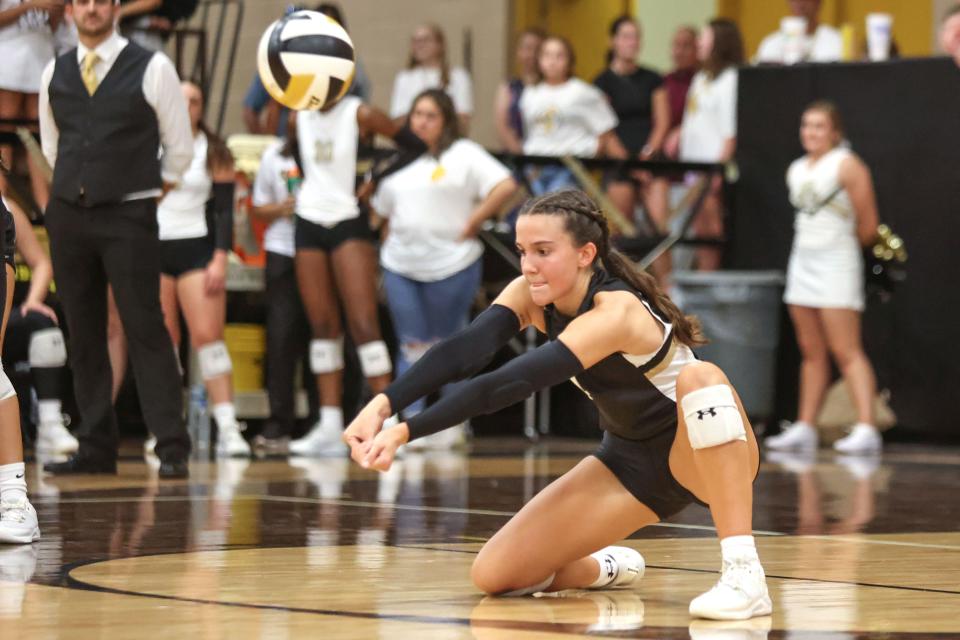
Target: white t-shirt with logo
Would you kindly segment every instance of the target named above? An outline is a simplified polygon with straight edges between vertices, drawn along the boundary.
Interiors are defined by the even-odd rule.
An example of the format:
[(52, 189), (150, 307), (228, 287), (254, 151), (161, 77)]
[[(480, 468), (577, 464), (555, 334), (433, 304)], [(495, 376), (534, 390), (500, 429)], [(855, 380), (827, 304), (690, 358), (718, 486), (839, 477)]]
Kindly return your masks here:
[(509, 170), (479, 145), (467, 139), (459, 139), (437, 158), (426, 153), (406, 167), (384, 179), (373, 198), (372, 204), (377, 213), (389, 220), (389, 232), (381, 250), (381, 265), (390, 271), (421, 282), (433, 282), (449, 277), (468, 267), (483, 254), (482, 245), (478, 239), (459, 240), (477, 204), (485, 198), (497, 184), (510, 177)]
[[(253, 188), (252, 205), (258, 207), (285, 202), (290, 195), (287, 179), (291, 172), (298, 171), (296, 163), (292, 156), (283, 156), (281, 152), (286, 143), (281, 141), (267, 148), (263, 153)], [(266, 230), (263, 243), (266, 251), (293, 258), (295, 253), (293, 220), (283, 217), (274, 220)]]
[(571, 78), (561, 84), (553, 85), (542, 82), (524, 90), (520, 100), (520, 109), (526, 134), (522, 148), (526, 154), (551, 156), (568, 155), (592, 157), (597, 154), (600, 136), (616, 127), (618, 123), (616, 115), (605, 96), (598, 88), (577, 78)]
[[(441, 87), (441, 72), (439, 68), (417, 67), (400, 71), (396, 76), (391, 97), (390, 118), (405, 117), (412, 107), (414, 99), (424, 90)], [(467, 71), (459, 67), (454, 67), (449, 69), (449, 81), (444, 90), (450, 97), (458, 114), (472, 115), (473, 109), (473, 92), (471, 79)]]
[(735, 67), (729, 67), (711, 80), (705, 71), (700, 71), (694, 76), (687, 96), (681, 128), (680, 149), (680, 159), (684, 161), (697, 162), (717, 162), (721, 157), (725, 141), (736, 136), (737, 128), (736, 116), (737, 110), (737, 71)]
[[(55, 57), (54, 36), (50, 28), (47, 12), (40, 10), (29, 10), (12, 23), (0, 28), (0, 89), (25, 93), (39, 93), (41, 77), (45, 67)], [(0, 11), (6, 11), (17, 7), (22, 4), (21, 0), (0, 0)]]
[[(813, 35), (807, 35), (804, 39), (804, 48), (807, 53), (804, 61), (813, 62), (832, 62), (841, 60), (843, 55), (843, 40), (839, 31), (831, 26), (819, 24)], [(783, 63), (784, 59), (787, 37), (782, 31), (776, 31), (765, 37), (759, 46), (756, 56), (756, 63)]]

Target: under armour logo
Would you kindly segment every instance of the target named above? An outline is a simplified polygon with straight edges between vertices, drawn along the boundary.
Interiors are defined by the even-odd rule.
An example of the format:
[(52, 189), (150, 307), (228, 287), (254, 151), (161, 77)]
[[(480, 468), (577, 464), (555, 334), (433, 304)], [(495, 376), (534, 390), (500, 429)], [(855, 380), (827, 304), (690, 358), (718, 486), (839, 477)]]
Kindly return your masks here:
[(697, 418), (702, 421), (706, 415), (709, 415), (715, 417), (717, 416), (716, 409), (714, 408), (710, 408), (705, 410), (697, 410)]

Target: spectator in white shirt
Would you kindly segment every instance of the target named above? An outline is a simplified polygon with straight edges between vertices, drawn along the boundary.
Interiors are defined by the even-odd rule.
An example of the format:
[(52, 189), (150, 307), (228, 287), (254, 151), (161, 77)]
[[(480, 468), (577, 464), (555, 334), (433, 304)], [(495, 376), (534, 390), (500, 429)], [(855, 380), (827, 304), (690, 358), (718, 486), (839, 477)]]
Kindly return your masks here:
[[(452, 102), (446, 93), (435, 89), (423, 92), (414, 102), (409, 118), (409, 127), (428, 147), (428, 152), (381, 182), (372, 203), (374, 210), (388, 222), (388, 232), (382, 245), (380, 257), (387, 300), (399, 344), (396, 361), (396, 374), (402, 374), (434, 344), (466, 326), (474, 299), (481, 282), (483, 245), (476, 237), (484, 221), (495, 215), (514, 194), (517, 186), (508, 169), (477, 144), (460, 136)], [(463, 427), (438, 434), (423, 446), (447, 447), (461, 442), (464, 432)], [(422, 400), (405, 409), (408, 418), (423, 409)]]
[[(629, 154), (615, 133), (618, 119), (606, 96), (596, 87), (574, 76), (575, 53), (570, 43), (564, 37), (550, 36), (542, 43), (538, 57), (538, 64), (541, 79), (539, 83), (526, 89), (521, 97), (520, 106), (525, 134), (523, 152), (529, 155), (589, 157), (605, 156), (623, 159)], [(530, 167), (528, 177), (535, 196), (577, 184), (569, 170), (559, 164), (540, 168)]]
[(449, 63), (444, 32), (435, 24), (424, 24), (417, 28), (412, 37), (409, 61), (406, 69), (399, 72), (396, 77), (391, 98), (390, 117), (402, 125), (411, 109), (414, 99), (424, 90), (438, 88), (446, 92), (453, 101), (462, 131), (467, 131), (473, 110), (473, 92), (471, 79), (467, 71), (460, 67), (451, 67)]
[[(736, 143), (737, 80), (737, 66), (744, 62), (742, 37), (736, 24), (728, 19), (714, 19), (701, 30), (698, 39), (698, 55), (703, 67), (694, 77), (688, 94), (681, 130), (679, 156), (682, 161), (697, 162), (725, 163), (733, 159)], [(717, 237), (722, 235), (724, 230), (720, 180), (716, 177), (710, 193), (693, 221), (693, 228), (698, 236)], [(720, 267), (720, 250), (712, 247), (703, 247), (696, 250), (697, 267), (701, 270), (714, 270)]]
[[(815, 62), (830, 62), (839, 61), (843, 54), (843, 41), (841, 35), (837, 29), (819, 22), (818, 16), (822, 0), (788, 0), (791, 15), (806, 20), (806, 34), (802, 43), (802, 53), (798, 61)], [(756, 56), (756, 62), (762, 64), (781, 64), (789, 62), (789, 55), (785, 54), (789, 46), (788, 42), (790, 37), (781, 30), (777, 30), (764, 38), (759, 47)]]

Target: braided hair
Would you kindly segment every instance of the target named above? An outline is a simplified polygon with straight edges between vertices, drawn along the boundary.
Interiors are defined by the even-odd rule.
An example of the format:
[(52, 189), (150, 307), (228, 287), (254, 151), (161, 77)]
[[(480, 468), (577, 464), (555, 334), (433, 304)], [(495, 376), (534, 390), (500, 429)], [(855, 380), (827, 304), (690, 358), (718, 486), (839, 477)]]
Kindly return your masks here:
[(595, 266), (598, 260), (610, 274), (624, 281), (641, 293), (653, 307), (665, 315), (673, 326), (676, 339), (691, 348), (706, 343), (699, 320), (692, 316), (685, 315), (659, 287), (653, 276), (638, 268), (628, 257), (610, 246), (609, 227), (605, 216), (596, 203), (583, 191), (568, 189), (546, 194), (527, 201), (518, 215), (557, 215), (563, 218), (565, 231), (570, 234), (576, 247), (580, 247), (591, 241), (597, 248), (597, 256), (594, 261)]

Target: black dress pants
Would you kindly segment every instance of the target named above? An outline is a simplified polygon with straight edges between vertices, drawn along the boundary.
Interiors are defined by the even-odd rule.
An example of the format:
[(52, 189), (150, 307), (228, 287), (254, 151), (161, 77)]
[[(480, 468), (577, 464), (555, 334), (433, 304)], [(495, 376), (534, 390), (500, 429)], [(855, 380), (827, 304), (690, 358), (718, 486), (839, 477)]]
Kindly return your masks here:
[(316, 386), (310, 373), (308, 354), (311, 334), (308, 322), (299, 293), (293, 258), (267, 251), (265, 269), (266, 309), (266, 383), (269, 399), (272, 428), (270, 433), (272, 437), (293, 435), (295, 420), (294, 380), (297, 362), (303, 362), (304, 378), (309, 380), (305, 385), (313, 413), (316, 405)]
[(114, 460), (117, 456), (119, 433), (111, 398), (111, 372), (107, 348), (107, 284), (112, 286), (127, 340), (145, 424), (157, 438), (156, 452), (161, 461), (183, 460), (189, 454), (190, 440), (182, 419), (182, 383), (171, 341), (164, 325), (159, 296), (160, 256), (155, 199), (149, 199), (85, 208), (53, 197), (45, 214), (57, 287), (69, 329), (68, 350), (81, 423), (76, 435), (80, 443), (79, 455), (99, 459)]

